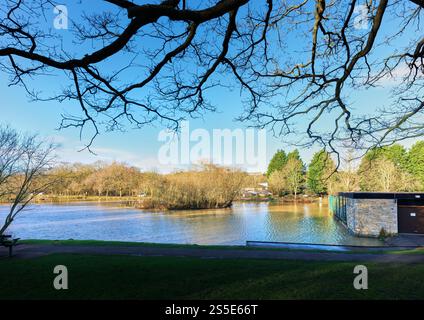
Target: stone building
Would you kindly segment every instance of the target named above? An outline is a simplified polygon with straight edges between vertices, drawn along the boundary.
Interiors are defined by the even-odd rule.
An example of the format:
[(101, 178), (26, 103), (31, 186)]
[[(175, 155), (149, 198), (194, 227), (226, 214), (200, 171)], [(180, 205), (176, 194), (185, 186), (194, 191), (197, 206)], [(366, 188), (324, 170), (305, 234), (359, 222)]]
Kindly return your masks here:
[(424, 234), (424, 193), (391, 193), (369, 192), (353, 192), (347, 193), (343, 192), (334, 197), (331, 206), (334, 214), (350, 231), (359, 236), (369, 236), (374, 237), (378, 236), (382, 233), (393, 235), (400, 233)]

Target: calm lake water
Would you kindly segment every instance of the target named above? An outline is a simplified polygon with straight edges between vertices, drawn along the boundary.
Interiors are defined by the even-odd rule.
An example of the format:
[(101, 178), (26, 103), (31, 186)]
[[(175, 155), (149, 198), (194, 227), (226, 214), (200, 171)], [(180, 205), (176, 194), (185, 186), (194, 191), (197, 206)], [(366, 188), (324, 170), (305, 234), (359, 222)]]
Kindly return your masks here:
[[(297, 204), (273, 205), (266, 203), (235, 203), (231, 209), (186, 211), (152, 212), (123, 207), (116, 203), (73, 203), (71, 204), (47, 204), (33, 205), (26, 211), (19, 215), (8, 231), (14, 236), (26, 239), (88, 239), (164, 243), (244, 245), (247, 240), (334, 244), (369, 245), (380, 245), (379, 241), (375, 239), (367, 239), (354, 237), (329, 213), (326, 205), (312, 204)], [(0, 219), (4, 219), (7, 207), (0, 205)]]

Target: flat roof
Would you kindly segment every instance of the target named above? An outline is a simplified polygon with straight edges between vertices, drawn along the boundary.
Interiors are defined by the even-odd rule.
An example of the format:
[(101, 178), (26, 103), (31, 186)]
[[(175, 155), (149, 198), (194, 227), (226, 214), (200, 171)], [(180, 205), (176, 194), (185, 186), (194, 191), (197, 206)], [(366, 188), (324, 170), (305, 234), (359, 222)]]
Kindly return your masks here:
[(358, 199), (424, 199), (424, 193), (400, 192), (396, 192), (392, 193), (386, 192), (339, 192), (338, 195), (341, 196), (349, 198)]

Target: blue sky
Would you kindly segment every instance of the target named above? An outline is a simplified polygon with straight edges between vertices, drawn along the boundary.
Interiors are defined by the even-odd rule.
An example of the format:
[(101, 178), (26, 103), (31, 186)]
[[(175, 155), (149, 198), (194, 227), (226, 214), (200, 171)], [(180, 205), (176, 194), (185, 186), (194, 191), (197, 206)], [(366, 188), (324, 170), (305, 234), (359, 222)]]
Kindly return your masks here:
[[(6, 123), (20, 130), (31, 132), (36, 132), (55, 141), (61, 145), (58, 151), (59, 158), (64, 161), (90, 163), (98, 160), (126, 162), (139, 167), (144, 170), (155, 170), (165, 172), (177, 169), (159, 164), (157, 157), (159, 148), (164, 144), (158, 140), (159, 131), (163, 129), (159, 123), (136, 130), (129, 128), (124, 132), (104, 132), (94, 141), (93, 150), (98, 155), (94, 155), (86, 151), (78, 151), (83, 147), (88, 135), (83, 135), (83, 140), (79, 139), (79, 130), (75, 129), (57, 130), (62, 114), (78, 113), (78, 106), (74, 103), (66, 102), (60, 103), (56, 101), (44, 102), (30, 102), (21, 87), (9, 87), (5, 73), (0, 73), (0, 93), (1, 97), (0, 108), (0, 123)], [(237, 90), (231, 91), (224, 89), (214, 89), (213, 94), (214, 102), (218, 109), (216, 113), (205, 113), (202, 119), (190, 119), (190, 129), (203, 128), (211, 132), (215, 129), (246, 129), (248, 125), (234, 120), (242, 112), (242, 100)], [(388, 91), (393, 84), (392, 80), (386, 82), (383, 88), (351, 92), (349, 97), (356, 109), (371, 109), (377, 105), (388, 103)], [(59, 87), (62, 80), (60, 76), (40, 78), (30, 84), (36, 89), (46, 91), (54, 91)], [(269, 160), (277, 149), (282, 148), (289, 152), (293, 147), (282, 143), (282, 139), (273, 137), (269, 132), (267, 138), (267, 159)], [(78, 6), (70, 5), (70, 17), (78, 16), (81, 11), (91, 9), (87, 6)], [(310, 160), (313, 152), (319, 148), (312, 148), (299, 151), (305, 162)], [(67, 31), (61, 30), (65, 45), (72, 45), (69, 41)], [(75, 1), (64, 1), (69, 3)]]

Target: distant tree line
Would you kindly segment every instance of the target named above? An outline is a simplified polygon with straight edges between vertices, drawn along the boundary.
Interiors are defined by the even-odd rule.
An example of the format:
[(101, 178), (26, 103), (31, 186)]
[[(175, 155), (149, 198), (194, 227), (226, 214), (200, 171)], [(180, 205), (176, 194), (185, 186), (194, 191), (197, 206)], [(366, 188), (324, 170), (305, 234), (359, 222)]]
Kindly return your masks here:
[(138, 197), (140, 201), (135, 206), (142, 208), (175, 209), (187, 209), (220, 208), (229, 207), (239, 194), (247, 179), (247, 174), (238, 170), (234, 170), (213, 165), (202, 165), (189, 171), (179, 172), (168, 174), (160, 174), (153, 172), (141, 172), (138, 168), (122, 163), (114, 162), (110, 164), (99, 162), (92, 164), (62, 164), (49, 171), (48, 177), (53, 177), (62, 183), (53, 185), (44, 191), (48, 195), (66, 197), (72, 196), (83, 197), (91, 196), (102, 197)]
[[(305, 164), (297, 150), (287, 153), (282, 150), (278, 150), (270, 161), (266, 174), (270, 190), (275, 195), (292, 195), (296, 197), (300, 194), (322, 195), (345, 191), (424, 191), (424, 141), (418, 141), (408, 151), (404, 146), (396, 144), (389, 147), (376, 148), (371, 150), (361, 159), (356, 159), (353, 149), (348, 151), (344, 158), (343, 166), (336, 171), (336, 165), (330, 154), (323, 150), (314, 153), (309, 164)], [(177, 173), (165, 175), (153, 172), (141, 172), (138, 168), (122, 163), (115, 162), (111, 163), (97, 162), (93, 164), (63, 164), (55, 167), (49, 171), (49, 178), (54, 177), (58, 183), (50, 185), (46, 193), (61, 196), (116, 196), (121, 197), (128, 196), (133, 197), (144, 195), (151, 197), (157, 195), (169, 195), (184, 202), (181, 198), (191, 199), (186, 190), (193, 190), (205, 194), (207, 189), (216, 190), (215, 186), (220, 186), (219, 181), (228, 180), (227, 184), (221, 184), (226, 188), (230, 185), (235, 171), (231, 170), (220, 172), (216, 167), (214, 172), (215, 178), (205, 177), (206, 173), (211, 171), (212, 167)], [(235, 179), (237, 186), (243, 187), (256, 186), (247, 175), (243, 174), (243, 179)], [(215, 185), (208, 185), (211, 178)], [(200, 171), (205, 171), (204, 175), (200, 175)], [(231, 186), (231, 192), (235, 189)], [(175, 202), (172, 206), (177, 206)]]
[(123, 163), (114, 162), (110, 164), (102, 162), (97, 162), (93, 164), (83, 164), (79, 163), (69, 164), (61, 164), (50, 170), (49, 174), (56, 177), (61, 183), (53, 186), (46, 191), (46, 193), (61, 196), (135, 196), (148, 189), (145, 183), (147, 179), (151, 179), (157, 174), (151, 173), (141, 173), (139, 169)]
[[(93, 164), (57, 164), (53, 156), (54, 146), (32, 135), (24, 135), (11, 128), (0, 126), (0, 201), (13, 203), (9, 222), (13, 220), (15, 213), (20, 211), (37, 195), (65, 197), (85, 197), (89, 196), (102, 197), (130, 197), (145, 198), (143, 205), (148, 207), (181, 209), (186, 208), (210, 208), (227, 207), (238, 197), (243, 187), (256, 187), (263, 177), (251, 175), (237, 170), (210, 165), (203, 165), (190, 171), (162, 174), (151, 172), (142, 172), (139, 168), (116, 162), (111, 163), (97, 162)], [(300, 194), (322, 195), (335, 193), (341, 191), (424, 191), (424, 141), (419, 141), (407, 150), (404, 146), (396, 144), (386, 147), (372, 149), (361, 159), (356, 159), (354, 151), (349, 151), (344, 157), (344, 164), (338, 171), (330, 154), (323, 150), (316, 152), (310, 162), (306, 166), (297, 149), (288, 153), (279, 149), (270, 161), (266, 175), (270, 190), (275, 195), (292, 195), (296, 197)]]
[(282, 150), (278, 150), (270, 161), (267, 172), (267, 176), (270, 190), (275, 194), (280, 196), (288, 194), (296, 196), (300, 193), (316, 195), (331, 194), (338, 192), (357, 191), (378, 191), (385, 192), (424, 191), (424, 141), (417, 141), (408, 151), (404, 146), (397, 144), (387, 147), (375, 148), (366, 153), (361, 159), (356, 159), (353, 150), (347, 151), (343, 167), (336, 170), (336, 165), (329, 153), (323, 150), (314, 153), (310, 163), (305, 167), (297, 149), (287, 154)]

